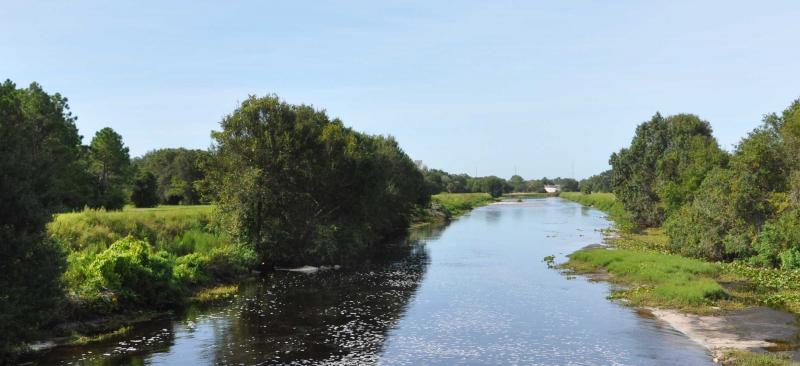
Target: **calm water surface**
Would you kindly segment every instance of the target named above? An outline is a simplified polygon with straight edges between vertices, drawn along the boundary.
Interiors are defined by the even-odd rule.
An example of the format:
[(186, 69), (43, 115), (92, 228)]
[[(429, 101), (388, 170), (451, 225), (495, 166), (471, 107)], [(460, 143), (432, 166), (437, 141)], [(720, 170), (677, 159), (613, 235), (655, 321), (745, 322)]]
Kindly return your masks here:
[(161, 319), (138, 326), (124, 338), (84, 347), (60, 348), (40, 353), (34, 364), (131, 364), (186, 365), (221, 364), (440, 365), (453, 364), (486, 365), (508, 364), (531, 365), (712, 365), (706, 351), (671, 328), (638, 312), (607, 300), (609, 285), (566, 276), (547, 267), (541, 258), (552, 254), (561, 262), (564, 256), (586, 245), (601, 242), (600, 229), (609, 226), (601, 213), (558, 198), (528, 200), (520, 204), (498, 204), (477, 209), (444, 228), (413, 231), (408, 243), (387, 254), (383, 259), (359, 269), (322, 272), (315, 274), (284, 273), (268, 274), (264, 279), (243, 285), (241, 294), (228, 304), (202, 309), (191, 309), (177, 319)]

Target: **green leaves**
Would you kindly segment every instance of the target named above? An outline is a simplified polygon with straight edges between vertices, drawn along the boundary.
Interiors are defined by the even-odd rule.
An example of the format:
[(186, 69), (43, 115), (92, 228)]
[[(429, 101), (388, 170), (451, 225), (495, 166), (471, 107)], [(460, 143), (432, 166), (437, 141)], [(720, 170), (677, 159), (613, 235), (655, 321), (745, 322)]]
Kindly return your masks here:
[(712, 135), (710, 125), (696, 116), (688, 114), (680, 114), (665, 118), (657, 113), (651, 120), (638, 126), (630, 147), (612, 155), (610, 159), (613, 191), (630, 213), (635, 224), (641, 228), (660, 226), (666, 216), (677, 211), (683, 204), (692, 200), (693, 195), (708, 172), (715, 167), (724, 166), (727, 160), (727, 154), (719, 149), (716, 141)]
[(89, 152), (89, 171), (95, 181), (94, 194), (90, 206), (95, 207), (103, 207), (107, 209), (121, 209), (127, 200), (127, 194), (126, 190), (132, 172), (130, 164), (129, 151), (123, 144), (122, 137), (111, 128), (106, 127), (97, 132), (91, 142)]
[(406, 228), (409, 216), (416, 204), (425, 204), (429, 200), (421, 173), (392, 137), (372, 136), (356, 132), (346, 127), (338, 120), (330, 120), (325, 113), (304, 105), (290, 105), (273, 96), (259, 98), (252, 96), (221, 122), (222, 130), (213, 132), (212, 137), (216, 140), (206, 181), (219, 196), (219, 206), (229, 229), (238, 239), (254, 247), (265, 263), (292, 264), (347, 261), (371, 248), (388, 236)]

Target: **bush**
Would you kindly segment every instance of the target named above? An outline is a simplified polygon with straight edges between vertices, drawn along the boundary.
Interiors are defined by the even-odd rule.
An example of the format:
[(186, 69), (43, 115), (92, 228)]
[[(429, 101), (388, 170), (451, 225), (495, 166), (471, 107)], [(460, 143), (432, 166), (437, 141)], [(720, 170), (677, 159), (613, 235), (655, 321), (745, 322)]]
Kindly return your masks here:
[(769, 204), (764, 192), (760, 191), (753, 182), (754, 178), (750, 173), (725, 169), (714, 169), (706, 178), (700, 186), (701, 194), (697, 195), (693, 202), (684, 206), (667, 220), (665, 227), (670, 240), (669, 246), (672, 251), (685, 255), (713, 260), (728, 260), (747, 257), (753, 254), (751, 246), (757, 223), (762, 222), (768, 216)]
[(180, 283), (190, 285), (195, 285), (208, 283), (210, 279), (207, 272), (209, 260), (208, 256), (200, 253), (191, 253), (176, 259), (174, 270), (175, 279)]
[(777, 217), (766, 222), (757, 236), (753, 244), (756, 255), (749, 261), (755, 265), (773, 267), (779, 266), (789, 269), (798, 268), (794, 263), (794, 256), (800, 248), (800, 210), (795, 209), (784, 212)]
[(131, 237), (127, 237), (114, 243), (106, 250), (96, 255), (88, 266), (84, 291), (88, 290), (97, 294), (110, 293), (113, 303), (111, 309), (116, 311), (116, 304), (127, 306), (145, 305), (158, 307), (178, 302), (182, 293), (180, 287), (173, 278), (173, 269), (174, 263), (168, 254), (161, 252), (154, 252), (148, 243)]

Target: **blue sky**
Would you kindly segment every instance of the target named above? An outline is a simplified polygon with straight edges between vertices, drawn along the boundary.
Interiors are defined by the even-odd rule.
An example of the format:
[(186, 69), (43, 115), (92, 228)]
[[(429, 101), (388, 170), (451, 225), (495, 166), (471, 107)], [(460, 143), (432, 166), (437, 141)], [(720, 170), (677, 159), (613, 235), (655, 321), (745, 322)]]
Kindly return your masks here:
[(4, 1), (0, 9), (0, 77), (24, 85), (36, 80), (49, 91), (67, 95), (86, 143), (99, 128), (109, 126), (121, 133), (134, 156), (161, 147), (207, 148), (211, 143), (209, 132), (248, 95), (275, 93), (289, 102), (312, 104), (360, 131), (394, 135), (411, 157), (451, 172), (510, 177), (516, 168), (522, 177), (569, 176), (584, 177), (606, 169), (609, 154), (630, 142), (635, 126), (655, 114), (694, 113), (711, 122), (721, 146), (729, 149), (759, 122), (764, 113), (779, 111), (800, 95), (800, 3), (793, 1), (447, 1), (286, 1), (227, 1), (112, 2), (104, 1)]

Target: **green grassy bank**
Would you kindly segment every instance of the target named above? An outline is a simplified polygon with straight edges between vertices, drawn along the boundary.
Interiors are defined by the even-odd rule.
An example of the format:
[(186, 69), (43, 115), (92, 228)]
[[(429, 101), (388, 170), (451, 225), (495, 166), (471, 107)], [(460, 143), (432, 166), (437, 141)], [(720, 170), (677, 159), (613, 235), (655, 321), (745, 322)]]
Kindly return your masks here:
[[(607, 213), (617, 227), (617, 235), (608, 236), (607, 241), (616, 250), (598, 249), (581, 250), (572, 254), (568, 262), (561, 266), (577, 273), (609, 273), (610, 281), (625, 284), (627, 288), (613, 292), (612, 297), (627, 299), (631, 305), (670, 308), (692, 313), (705, 314), (721, 313), (750, 306), (765, 305), (800, 315), (800, 271), (753, 267), (743, 262), (715, 263), (673, 254), (668, 251), (668, 238), (660, 228), (650, 229), (636, 233), (627, 230), (624, 210), (611, 193), (595, 193), (587, 195), (579, 193), (561, 193), (562, 198), (594, 207)], [(726, 354), (723, 363), (729, 365), (795, 365), (782, 354), (763, 354), (732, 350)]]
[(613, 220), (618, 228), (624, 231), (628, 231), (632, 226), (629, 216), (620, 202), (617, 201), (613, 193), (597, 193), (585, 194), (578, 192), (560, 192), (559, 197), (579, 203), (583, 205), (595, 208), (604, 212)]
[[(740, 261), (728, 263), (713, 263), (698, 259), (690, 258), (671, 253), (668, 248), (668, 238), (660, 227), (636, 233), (622, 229), (614, 236), (607, 238), (608, 242), (618, 249), (623, 249), (637, 255), (611, 261), (603, 261), (603, 250), (578, 251), (565, 266), (570, 268), (583, 269), (594, 267), (611, 271), (608, 265), (612, 263), (638, 260), (637, 256), (663, 255), (660, 260), (682, 262), (683, 266), (692, 263), (705, 263), (720, 269), (695, 278), (699, 281), (711, 278), (725, 289), (726, 297), (711, 296), (704, 302), (689, 301), (689, 297), (679, 303), (696, 305), (684, 307), (684, 310), (705, 314), (711, 308), (731, 309), (754, 305), (763, 305), (800, 314), (800, 271), (792, 270), (756, 267)], [(612, 194), (596, 194), (584, 195), (579, 194), (562, 194), (562, 198), (582, 203), (587, 202), (606, 202), (595, 207), (605, 211), (603, 207), (617, 207), (608, 203), (614, 199)], [(675, 307), (657, 299), (651, 299), (645, 303), (655, 306)], [(645, 272), (650, 270), (649, 266), (630, 266), (633, 270)], [(666, 274), (682, 275), (680, 271), (673, 271)], [(613, 221), (619, 215), (609, 214)]]
[(487, 193), (442, 193), (431, 196), (432, 203), (440, 205), (451, 217), (457, 217), (477, 207), (489, 204), (496, 200)]
[[(69, 335), (82, 342), (102, 338), (104, 332), (112, 332), (126, 325), (125, 318), (138, 319), (145, 313), (154, 315), (191, 302), (207, 302), (230, 297), (236, 290), (236, 283), (257, 267), (257, 257), (252, 249), (235, 243), (215, 221), (214, 205), (195, 206), (162, 206), (144, 209), (128, 207), (121, 211), (89, 210), (55, 215), (53, 220), (47, 227), (50, 238), (61, 244), (67, 254), (67, 267), (63, 280), (66, 297), (55, 325), (77, 324), (64, 334), (54, 331), (53, 336)], [(432, 196), (432, 206), (437, 207), (435, 214), (422, 217), (420, 222), (432, 222), (459, 216), (473, 208), (493, 202), (493, 198), (487, 193), (443, 194)], [(89, 329), (79, 323), (86, 322), (96, 324), (103, 319), (114, 319), (105, 326), (93, 326)]]

